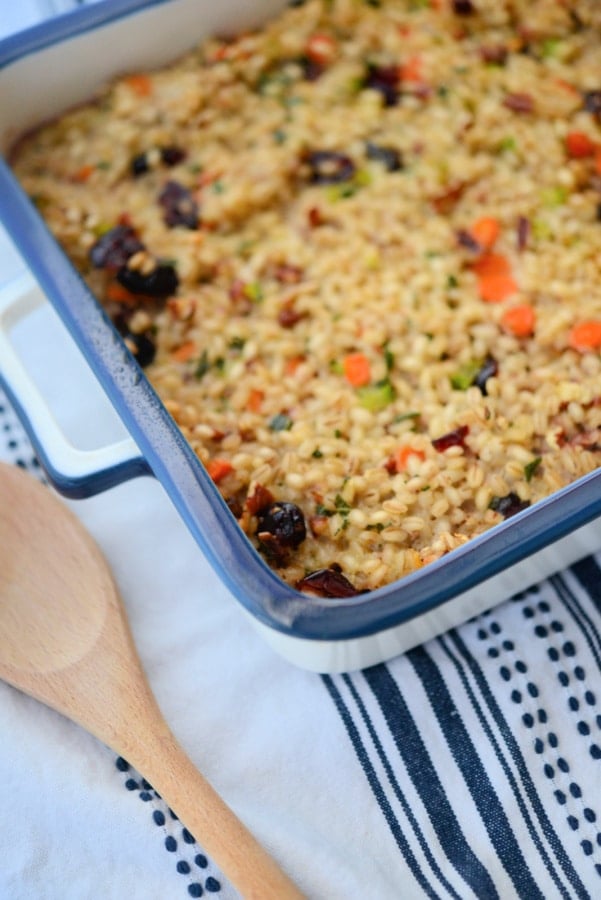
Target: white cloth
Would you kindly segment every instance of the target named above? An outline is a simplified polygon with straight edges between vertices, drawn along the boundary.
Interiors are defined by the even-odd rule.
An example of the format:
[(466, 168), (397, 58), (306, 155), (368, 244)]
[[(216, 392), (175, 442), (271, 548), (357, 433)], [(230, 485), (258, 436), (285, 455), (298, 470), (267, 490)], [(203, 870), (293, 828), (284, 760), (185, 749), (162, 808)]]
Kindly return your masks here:
[[(311, 900), (458, 898), (593, 898), (601, 895), (601, 556), (590, 558), (459, 629), (396, 660), (350, 676), (322, 677), (293, 668), (269, 650), (209, 567), (158, 482), (143, 477), (92, 499), (70, 503), (106, 555), (121, 591), (144, 668), (170, 727), (198, 767)], [(236, 893), (155, 793), (109, 749), (55, 713), (0, 682), (0, 900), (123, 900), (183, 900), (190, 895), (231, 899)], [(0, 396), (0, 457), (40, 475), (30, 446), (7, 401)], [(0, 234), (0, 281), (12, 276), (23, 266), (4, 234)], [(91, 394), (76, 417), (81, 425), (94, 420), (100, 400)], [(77, 400), (68, 386), (53, 397), (65, 419)], [(43, 352), (48, 332), (34, 324), (28, 342), (31, 353)]]

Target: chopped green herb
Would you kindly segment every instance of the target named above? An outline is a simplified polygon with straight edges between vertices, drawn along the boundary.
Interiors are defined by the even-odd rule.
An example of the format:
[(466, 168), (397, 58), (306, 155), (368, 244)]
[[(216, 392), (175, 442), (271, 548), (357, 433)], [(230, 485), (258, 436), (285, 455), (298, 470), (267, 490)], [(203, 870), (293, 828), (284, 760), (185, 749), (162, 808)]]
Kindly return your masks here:
[(398, 423), (405, 421), (419, 418), (421, 414), (416, 411), (409, 411), (409, 412), (398, 414), (400, 415), (395, 416), (393, 422)]
[(259, 282), (251, 282), (246, 284), (244, 288), (244, 295), (250, 300), (257, 303), (261, 302), (264, 298), (263, 290)]
[(527, 482), (531, 482), (530, 481), (538, 469), (542, 461), (542, 457), (539, 456), (535, 458), (527, 464), (525, 465), (524, 470), (525, 478)]
[(330, 361), (329, 366), (330, 371), (334, 374), (340, 375), (344, 374), (344, 369), (342, 363), (339, 361), (334, 359)]
[(449, 96), (450, 92), (449, 86), (444, 85), (439, 85), (436, 92), (438, 97), (441, 99), (445, 99)]
[(319, 448), (315, 448), (315, 449), (312, 454), (312, 457), (318, 459), (323, 457), (323, 453)]
[(272, 134), (275, 142), (280, 145), (284, 143), (287, 139), (287, 133), (282, 129), (275, 129)]
[(543, 189), (540, 196), (544, 206), (552, 208), (564, 205), (568, 197), (568, 192), (565, 187), (559, 185)]
[(458, 287), (459, 283), (458, 278), (454, 275), (452, 274), (448, 276), (447, 281), (447, 288), (449, 289), (453, 289)]
[(194, 374), (197, 379), (202, 379), (206, 373), (210, 370), (211, 364), (208, 357), (208, 353), (206, 349), (202, 352), (196, 368)]
[(340, 494), (337, 494), (334, 501), (336, 510), (338, 513), (344, 517), (348, 516), (352, 508), (344, 499)]
[(290, 430), (293, 424), (293, 420), (286, 413), (278, 413), (270, 420), (269, 425), (270, 430), (275, 431), (285, 431)]
[(390, 350), (385, 344), (383, 350), (386, 369), (389, 373), (393, 369), (395, 360), (394, 354)]
[(112, 164), (108, 161), (102, 160), (103, 161), (99, 161), (96, 165), (97, 170), (108, 170), (110, 169)]
[(457, 390), (467, 390), (474, 382), (476, 377), (482, 366), (481, 360), (473, 360), (461, 366), (450, 378), (451, 386)]
[(235, 336), (230, 340), (229, 344), (229, 348), (235, 350), (241, 350), (244, 348), (246, 341), (243, 337)]
[(517, 144), (515, 138), (512, 136), (507, 136), (500, 141), (498, 145), (498, 152), (514, 152), (517, 148)]
[(552, 229), (548, 222), (542, 219), (538, 218), (533, 220), (532, 225), (532, 232), (535, 238), (540, 240), (549, 239), (552, 235)]
[(560, 55), (560, 51), (562, 46), (562, 41), (557, 38), (548, 38), (543, 41), (541, 47), (541, 56), (543, 59), (556, 57)]
[(322, 504), (317, 504), (315, 509), (316, 515), (326, 517), (331, 517), (335, 514), (335, 510), (329, 508)]
[(395, 399), (396, 393), (388, 377), (372, 385), (368, 385), (358, 388), (357, 393), (361, 406), (372, 412), (378, 412), (384, 409)]
[(343, 434), (341, 430), (340, 429), (336, 429), (335, 428), (334, 433), (335, 438), (339, 439), (343, 437)]
[(222, 180), (215, 180), (211, 186), (212, 191), (217, 194), (222, 194), (225, 190), (225, 186)]
[(217, 371), (221, 374), (224, 372), (225, 368), (226, 362), (224, 357), (217, 357), (214, 361), (213, 365)]
[(379, 522), (375, 523), (366, 525), (366, 530), (370, 531), (374, 531), (380, 533), (387, 527), (389, 527), (391, 523), (386, 523)]

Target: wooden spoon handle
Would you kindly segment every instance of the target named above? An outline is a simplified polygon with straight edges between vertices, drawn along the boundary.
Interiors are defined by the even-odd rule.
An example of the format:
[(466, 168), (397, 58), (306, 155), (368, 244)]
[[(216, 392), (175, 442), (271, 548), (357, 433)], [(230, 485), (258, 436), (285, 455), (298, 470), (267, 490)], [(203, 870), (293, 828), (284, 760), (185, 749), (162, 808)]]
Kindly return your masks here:
[[(197, 836), (203, 848), (246, 900), (303, 900), (304, 895), (298, 890), (191, 762), (165, 724), (161, 722), (154, 730), (145, 727), (144, 742), (136, 741), (126, 758), (149, 782), (192, 834)], [(152, 720), (157, 724), (156, 714)]]

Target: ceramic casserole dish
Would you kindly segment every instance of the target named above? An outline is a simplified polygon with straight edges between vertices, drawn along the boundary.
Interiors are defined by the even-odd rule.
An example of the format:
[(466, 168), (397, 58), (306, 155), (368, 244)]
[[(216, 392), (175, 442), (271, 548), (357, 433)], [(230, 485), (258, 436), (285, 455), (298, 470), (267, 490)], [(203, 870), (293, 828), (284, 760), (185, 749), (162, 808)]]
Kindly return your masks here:
[[(30, 274), (6, 285), (0, 293), (0, 378), (29, 433), (50, 482), (67, 497), (86, 497), (143, 474), (159, 479), (206, 557), (266, 641), (293, 664), (319, 672), (349, 671), (384, 661), (466, 620), (601, 546), (601, 471), (596, 470), (498, 524), (431, 563), (393, 583), (358, 596), (326, 598), (304, 594), (280, 580), (243, 533), (218, 490), (97, 301), (69, 261), (13, 175), (6, 157), (18, 136), (90, 98), (98, 87), (120, 73), (154, 69), (175, 59), (208, 35), (240, 33), (277, 14), (286, 4), (274, 0), (251, 3), (234, 0), (214, 4), (201, 0), (106, 0), (11, 37), (0, 44), (0, 150), (0, 209), (5, 227), (29, 267)], [(16, 325), (41, 305), (51, 303), (122, 422), (128, 437), (93, 451), (77, 450), (62, 434), (24, 368), (11, 336)]]

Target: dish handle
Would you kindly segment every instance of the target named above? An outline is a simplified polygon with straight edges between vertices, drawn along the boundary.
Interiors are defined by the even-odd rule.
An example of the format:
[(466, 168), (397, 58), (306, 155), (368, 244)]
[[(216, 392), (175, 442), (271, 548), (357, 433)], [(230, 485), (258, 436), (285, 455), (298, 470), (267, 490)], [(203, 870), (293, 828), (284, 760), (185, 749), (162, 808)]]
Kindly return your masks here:
[(61, 429), (42, 394), (29, 374), (9, 336), (17, 324), (48, 302), (32, 276), (27, 273), (0, 288), (0, 385), (4, 390), (30, 439), (40, 463), (53, 487), (67, 498), (80, 499), (97, 494), (131, 478), (152, 473), (134, 440), (128, 437), (96, 449), (85, 450), (75, 447)]

